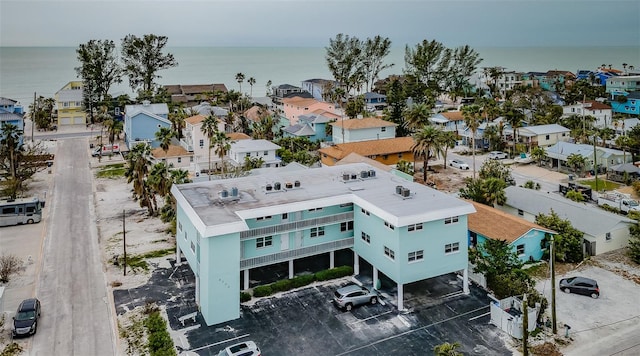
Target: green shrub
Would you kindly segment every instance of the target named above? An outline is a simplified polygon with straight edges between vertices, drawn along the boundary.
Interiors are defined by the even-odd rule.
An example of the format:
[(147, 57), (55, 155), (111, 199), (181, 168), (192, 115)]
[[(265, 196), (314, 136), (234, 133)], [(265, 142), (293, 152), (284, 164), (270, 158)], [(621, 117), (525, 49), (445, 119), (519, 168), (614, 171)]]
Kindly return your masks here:
[(262, 297), (270, 295), (273, 293), (272, 290), (271, 285), (261, 285), (263, 286), (258, 286), (254, 288), (253, 293), (254, 297)]
[(307, 275), (303, 275), (297, 276), (292, 279), (291, 280), (292, 288), (297, 288), (308, 285), (308, 284), (312, 283), (315, 279), (315, 275), (313, 274), (305, 274)]
[(322, 281), (339, 278), (346, 276), (353, 275), (353, 268), (349, 266), (341, 266), (336, 268), (320, 271), (315, 274), (315, 280)]
[(144, 324), (148, 332), (148, 345), (150, 356), (175, 356), (176, 352), (174, 347), (173, 342), (167, 329), (166, 321), (162, 317), (159, 311), (153, 311), (144, 322)]
[(292, 285), (292, 281), (289, 279), (284, 279), (275, 282), (271, 284), (271, 288), (273, 293), (284, 291), (287, 291), (293, 288)]
[(242, 292), (240, 292), (240, 299), (241, 303), (243, 302), (247, 302), (247, 301), (251, 300), (252, 297), (250, 293)]

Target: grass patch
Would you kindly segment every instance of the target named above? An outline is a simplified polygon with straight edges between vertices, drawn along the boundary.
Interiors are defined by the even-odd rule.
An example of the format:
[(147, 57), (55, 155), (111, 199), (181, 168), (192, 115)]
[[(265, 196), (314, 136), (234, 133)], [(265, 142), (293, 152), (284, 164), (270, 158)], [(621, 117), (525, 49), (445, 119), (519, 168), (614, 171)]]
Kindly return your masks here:
[(146, 254), (138, 255), (127, 256), (127, 264), (132, 270), (141, 269), (147, 271), (149, 267), (146, 259), (162, 257), (172, 253), (176, 250), (172, 248), (157, 250), (145, 253)]
[(534, 265), (530, 267), (526, 268), (526, 265), (523, 270), (526, 274), (535, 279), (543, 279), (548, 277), (549, 273), (549, 271), (548, 264), (544, 263), (539, 263), (541, 264)]
[(104, 166), (100, 168), (100, 170), (95, 174), (99, 178), (111, 178), (109, 179), (124, 177), (126, 169), (123, 163), (113, 164)]
[(579, 183), (591, 187), (594, 191), (598, 191), (599, 192), (603, 190), (607, 191), (614, 190), (620, 187), (621, 185), (622, 184), (602, 179), (598, 179), (597, 182), (597, 190), (596, 187), (596, 181), (595, 179), (591, 179), (589, 180), (580, 180)]

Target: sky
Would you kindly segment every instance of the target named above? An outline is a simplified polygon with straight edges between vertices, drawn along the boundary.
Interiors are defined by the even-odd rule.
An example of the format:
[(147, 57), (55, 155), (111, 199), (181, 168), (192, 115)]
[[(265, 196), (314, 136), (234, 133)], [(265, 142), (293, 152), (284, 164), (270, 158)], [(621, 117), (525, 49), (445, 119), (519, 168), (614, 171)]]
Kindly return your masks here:
[(68, 46), (75, 47), (92, 39), (109, 39), (117, 43), (128, 34), (140, 36), (151, 33), (168, 37), (168, 46), (296, 47), (324, 47), (339, 33), (364, 39), (378, 35), (389, 38), (394, 46), (413, 46), (423, 40), (436, 40), (450, 47), (465, 45), (477, 47), (588, 46), (638, 46), (640, 52), (640, 0), (465, 0), (221, 0), (101, 0), (70, 1), (66, 0), (0, 0), (0, 46)]

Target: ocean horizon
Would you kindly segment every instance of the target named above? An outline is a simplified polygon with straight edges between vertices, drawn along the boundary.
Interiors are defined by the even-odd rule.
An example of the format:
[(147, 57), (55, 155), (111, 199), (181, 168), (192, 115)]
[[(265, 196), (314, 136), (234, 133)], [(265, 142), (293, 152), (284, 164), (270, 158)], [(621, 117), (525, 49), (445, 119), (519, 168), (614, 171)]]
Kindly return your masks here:
[[(155, 81), (160, 85), (177, 84), (204, 84), (223, 83), (230, 89), (239, 90), (239, 85), (235, 79), (236, 72), (246, 75), (241, 91), (255, 97), (265, 96), (267, 83), (270, 79), (273, 85), (288, 84), (300, 86), (302, 81), (315, 78), (332, 79), (326, 64), (324, 47), (194, 47), (170, 46), (165, 51), (174, 55), (179, 66), (157, 72), (162, 77)], [(52, 97), (69, 81), (78, 80), (74, 68), (79, 65), (76, 56), (76, 47), (0, 47), (0, 96), (16, 100), (26, 108), (33, 102), (34, 92), (37, 96)], [(568, 46), (524, 47), (482, 47), (474, 48), (483, 60), (477, 68), (498, 66), (505, 67), (507, 71), (530, 72), (528, 71), (545, 72), (549, 70), (563, 70), (573, 72), (583, 69), (593, 70), (604, 64), (622, 70), (622, 62), (640, 69), (640, 50), (635, 46)], [(384, 62), (395, 64), (381, 73), (380, 79), (392, 74), (401, 74), (404, 68), (404, 47), (392, 47), (391, 52)], [(128, 94), (134, 98), (125, 76), (122, 83), (112, 86), (111, 94)], [(251, 88), (246, 81), (251, 76), (257, 81)]]

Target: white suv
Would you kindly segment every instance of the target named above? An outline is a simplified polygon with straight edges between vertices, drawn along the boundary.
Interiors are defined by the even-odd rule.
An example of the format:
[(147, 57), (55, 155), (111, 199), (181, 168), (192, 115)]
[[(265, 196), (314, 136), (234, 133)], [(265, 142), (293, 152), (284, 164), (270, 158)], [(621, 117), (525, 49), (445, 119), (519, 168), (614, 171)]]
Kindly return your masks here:
[(508, 157), (507, 153), (499, 151), (491, 151), (488, 156), (489, 159), (494, 159), (498, 160), (503, 159), (507, 159)]
[(236, 344), (228, 347), (218, 353), (218, 356), (261, 356), (260, 350), (257, 346), (253, 341), (247, 341), (245, 342)]

